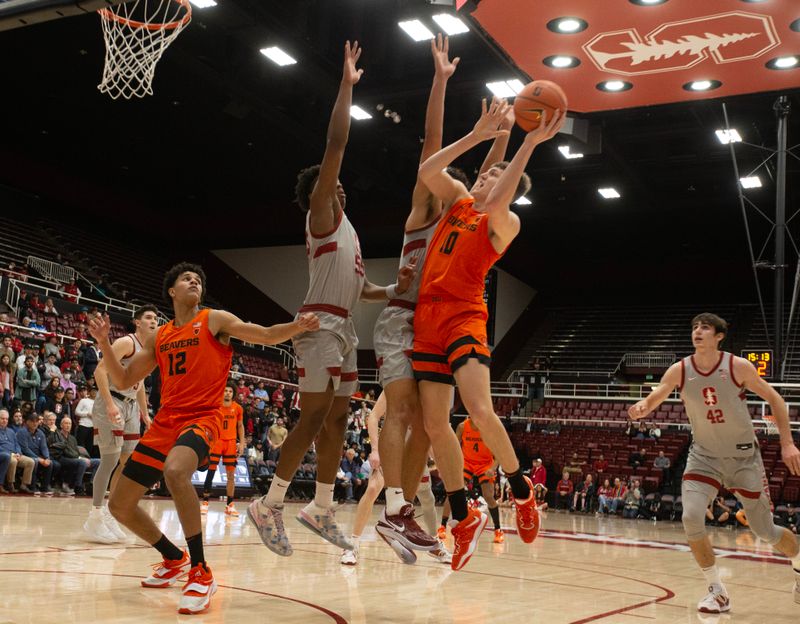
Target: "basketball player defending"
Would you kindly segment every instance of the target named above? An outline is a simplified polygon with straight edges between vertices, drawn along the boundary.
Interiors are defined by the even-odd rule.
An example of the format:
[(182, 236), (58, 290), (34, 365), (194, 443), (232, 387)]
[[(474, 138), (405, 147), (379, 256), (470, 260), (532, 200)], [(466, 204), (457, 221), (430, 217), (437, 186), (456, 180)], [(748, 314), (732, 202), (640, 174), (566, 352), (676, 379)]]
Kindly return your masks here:
[(225, 514), (233, 517), (240, 516), (234, 505), (235, 483), (235, 474), (238, 457), (244, 454), (245, 442), (245, 436), (243, 422), (243, 410), (240, 404), (234, 401), (235, 388), (230, 384), (224, 390), (223, 401), (220, 411), (222, 419), (220, 437), (211, 449), (209, 456), (209, 465), (203, 489), (203, 500), (201, 504), (201, 514), (206, 514), (208, 510), (209, 500), (212, 484), (217, 467), (221, 458), (227, 475), (226, 486), (227, 499), (226, 503)]
[(800, 452), (793, 443), (786, 404), (771, 385), (759, 376), (754, 366), (746, 360), (718, 349), (727, 332), (727, 323), (717, 315), (704, 313), (693, 318), (691, 336), (696, 353), (672, 365), (665, 373), (658, 387), (647, 397), (629, 408), (629, 416), (636, 421), (655, 411), (677, 386), (690, 421), (693, 439), (682, 480), (683, 522), (689, 546), (708, 583), (709, 592), (698, 604), (698, 612), (715, 614), (729, 611), (731, 607), (727, 591), (720, 578), (713, 549), (705, 530), (705, 510), (722, 486), (731, 491), (742, 504), (751, 529), (760, 539), (770, 544), (790, 559), (795, 573), (794, 600), (800, 604), (800, 549), (792, 531), (774, 525), (763, 463), (746, 401), (746, 391), (753, 392), (768, 402), (780, 434), (782, 459), (793, 475), (800, 475)]
[(328, 128), (327, 145), (321, 164), (304, 170), (299, 174), (296, 190), (298, 203), (306, 215), (306, 239), (310, 278), (309, 290), (299, 313), (316, 312), (319, 316), (321, 331), (315, 334), (301, 334), (293, 340), (299, 373), (300, 418), (281, 448), (281, 455), (268, 494), (248, 506), (248, 515), (266, 546), (280, 556), (291, 556), (292, 548), (285, 531), (283, 519), (283, 503), (288, 486), (305, 453), (315, 439), (318, 461), (315, 497), (297, 516), (299, 522), (332, 544), (348, 549), (353, 547), (335, 522), (333, 496), (336, 473), (340, 463), (350, 397), (357, 389), (357, 339), (351, 313), (358, 301), (379, 302), (395, 298), (409, 288), (414, 273), (413, 262), (399, 271), (397, 284), (386, 287), (375, 286), (366, 279), (358, 237), (344, 212), (346, 196), (338, 178), (349, 134), (352, 91), (364, 71), (355, 67), (362, 52), (356, 41), (352, 46), (348, 40), (345, 46), (343, 76)]
[(520, 230), (520, 220), (510, 209), (510, 203), (526, 191), (531, 183), (523, 172), (536, 146), (555, 135), (564, 120), (559, 110), (528, 135), (510, 163), (497, 163), (484, 172), (470, 190), (446, 171), (446, 167), (459, 156), (481, 142), (509, 132), (498, 128), (510, 109), (506, 101), (493, 99), (489, 108), (483, 100), (481, 117), (468, 135), (430, 157), (420, 166), (419, 177), (447, 209), (431, 241), (423, 270), (414, 323), (413, 367), (418, 381), (424, 422), (447, 490), (453, 518), (451, 523), (455, 546), (451, 568), (460, 570), (472, 555), (487, 519), (479, 510), (468, 510), (463, 483), (463, 457), (460, 445), (449, 423), (453, 379), (457, 383), (462, 401), (490, 450), (507, 475), (516, 501), (516, 523), (520, 537), (526, 542), (532, 542), (538, 532), (539, 520), (530, 483), (523, 475), (509, 437), (494, 411), (491, 399), (489, 370), (490, 358), (486, 335), (487, 310), (483, 298), (485, 276), (492, 265), (501, 257)]
[[(164, 561), (141, 585), (145, 587), (166, 588), (188, 573), (179, 604), (179, 613), (190, 614), (206, 611), (217, 586), (203, 553), (201, 518), (197, 496), (190, 478), (198, 467), (207, 465), (209, 451), (220, 436), (221, 419), (219, 408), (231, 362), (230, 337), (257, 344), (278, 344), (299, 333), (317, 330), (319, 321), (314, 314), (303, 314), (294, 322), (267, 327), (243, 322), (231, 313), (199, 308), (206, 286), (205, 275), (199, 266), (181, 262), (165, 274), (163, 295), (172, 302), (175, 318), (147, 339), (125, 368), (112, 354), (108, 317), (96, 317), (91, 321), (90, 330), (102, 352), (109, 355), (105, 360), (109, 377), (117, 388), (129, 388), (159, 367), (161, 382), (161, 406), (152, 425), (137, 444), (109, 500), (109, 508), (115, 518), (162, 554)], [(150, 486), (163, 477), (170, 490), (188, 546), (188, 555), (169, 540), (139, 505), (139, 501)]]
[[(110, 480), (112, 490), (118, 481), (124, 467), (140, 437), (142, 421), (147, 429), (151, 426), (144, 383), (137, 383), (128, 388), (119, 389), (109, 379), (105, 360), (101, 360), (94, 375), (98, 391), (93, 407), (92, 416), (95, 429), (95, 442), (100, 450), (101, 460), (93, 479), (93, 506), (83, 527), (90, 541), (111, 544), (128, 538), (103, 503)], [(157, 308), (152, 305), (144, 305), (135, 312), (133, 322), (135, 331), (116, 340), (109, 355), (126, 368), (130, 360), (155, 333), (158, 328)], [(112, 472), (119, 463), (119, 468), (111, 479)]]
[[(419, 287), (420, 275), (428, 247), (443, 211), (442, 201), (433, 195), (426, 185), (418, 178), (412, 194), (412, 207), (406, 222), (400, 265), (416, 260), (417, 274), (411, 287), (406, 293), (390, 301), (377, 320), (374, 332), (374, 343), (380, 374), (380, 380), (387, 398), (388, 411), (381, 434), (381, 455), (386, 487), (386, 507), (376, 527), (377, 532), (398, 554), (405, 563), (417, 559), (412, 550), (425, 550), (440, 561), (452, 559), (441, 542), (425, 533), (414, 519), (413, 501), (416, 494), (425, 508), (435, 505), (429, 474), (422, 474), (426, 464), (430, 442), (424, 429), (417, 387), (410, 358), (413, 346), (413, 322)], [(444, 106), (447, 81), (455, 72), (460, 58), (449, 59), (449, 40), (439, 35), (430, 43), (435, 71), (426, 111), (424, 140), (420, 159), (421, 163), (440, 150), (442, 143)], [(508, 137), (506, 133), (495, 141), (482, 169), (504, 158)], [(466, 183), (466, 175), (450, 167), (449, 172)], [(513, 124), (513, 116), (503, 120), (508, 130)]]

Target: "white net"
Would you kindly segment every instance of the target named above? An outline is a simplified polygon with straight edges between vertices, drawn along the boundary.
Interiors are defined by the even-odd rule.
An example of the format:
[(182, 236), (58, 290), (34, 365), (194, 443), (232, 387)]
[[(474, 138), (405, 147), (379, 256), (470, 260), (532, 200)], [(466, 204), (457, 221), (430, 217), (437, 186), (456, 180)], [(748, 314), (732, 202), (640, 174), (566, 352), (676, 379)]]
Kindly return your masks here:
[(121, 97), (129, 99), (153, 94), (152, 83), (156, 65), (164, 52), (191, 20), (191, 6), (188, 0), (137, 0), (99, 11), (106, 48), (104, 71), (98, 89), (114, 99)]

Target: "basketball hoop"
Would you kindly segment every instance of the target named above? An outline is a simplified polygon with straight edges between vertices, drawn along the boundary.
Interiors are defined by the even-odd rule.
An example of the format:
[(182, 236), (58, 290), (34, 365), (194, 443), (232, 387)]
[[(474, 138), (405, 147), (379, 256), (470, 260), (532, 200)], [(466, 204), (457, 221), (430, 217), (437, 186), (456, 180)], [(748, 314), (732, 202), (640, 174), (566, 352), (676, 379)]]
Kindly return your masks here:
[(774, 416), (767, 414), (766, 413), (763, 417), (766, 433), (769, 435), (778, 435), (779, 432)]
[(102, 79), (97, 89), (115, 99), (122, 97), (129, 99), (153, 94), (152, 82), (156, 65), (167, 48), (191, 20), (191, 6), (188, 0), (136, 0), (98, 11), (101, 21), (106, 49), (105, 63)]

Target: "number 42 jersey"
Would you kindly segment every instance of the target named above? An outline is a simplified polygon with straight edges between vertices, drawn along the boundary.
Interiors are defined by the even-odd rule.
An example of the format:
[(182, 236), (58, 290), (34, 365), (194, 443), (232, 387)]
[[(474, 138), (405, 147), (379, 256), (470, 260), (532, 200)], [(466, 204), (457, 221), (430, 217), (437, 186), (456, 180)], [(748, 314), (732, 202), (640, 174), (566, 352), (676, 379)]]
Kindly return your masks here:
[(159, 328), (155, 343), (157, 363), (160, 369), (161, 387), (161, 409), (166, 411), (189, 412), (218, 411), (231, 365), (232, 347), (220, 343), (211, 333), (208, 327), (209, 309), (203, 309), (190, 321), (179, 327), (175, 326), (174, 320)]
[(745, 389), (734, 376), (734, 357), (732, 353), (720, 352), (717, 364), (709, 371), (704, 372), (698, 369), (692, 355), (681, 360), (681, 383), (679, 391), (691, 424), (694, 445), (698, 453), (712, 457), (747, 457), (756, 452), (754, 427), (747, 406)]

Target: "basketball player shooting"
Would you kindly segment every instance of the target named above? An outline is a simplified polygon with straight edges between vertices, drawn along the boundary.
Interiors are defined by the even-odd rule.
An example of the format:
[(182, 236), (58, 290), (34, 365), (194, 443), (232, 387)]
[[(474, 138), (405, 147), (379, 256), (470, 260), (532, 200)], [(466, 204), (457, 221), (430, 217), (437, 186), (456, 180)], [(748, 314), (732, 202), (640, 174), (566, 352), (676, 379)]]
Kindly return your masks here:
[(732, 607), (727, 590), (721, 580), (714, 552), (705, 530), (705, 510), (723, 486), (731, 491), (742, 504), (752, 532), (790, 559), (795, 573), (794, 600), (800, 605), (800, 549), (793, 533), (774, 524), (763, 463), (746, 401), (746, 391), (753, 392), (769, 404), (780, 435), (782, 459), (793, 475), (800, 475), (800, 454), (792, 439), (786, 403), (747, 360), (718, 349), (727, 334), (727, 323), (717, 315), (704, 313), (693, 318), (691, 335), (695, 353), (670, 366), (653, 392), (629, 408), (630, 419), (639, 420), (653, 412), (677, 387), (691, 425), (693, 439), (682, 481), (683, 525), (691, 551), (708, 584), (708, 593), (698, 604), (698, 612), (717, 614), (729, 611)]
[(487, 309), (483, 299), (485, 276), (493, 264), (500, 259), (520, 230), (520, 220), (510, 209), (511, 202), (529, 189), (530, 183), (524, 170), (536, 146), (554, 136), (563, 124), (563, 115), (557, 109), (526, 137), (510, 163), (496, 163), (480, 176), (471, 190), (447, 173), (446, 167), (462, 154), (482, 142), (509, 133), (500, 127), (510, 108), (505, 101), (493, 98), (490, 107), (483, 100), (481, 117), (469, 134), (428, 158), (419, 168), (419, 177), (448, 208), (433, 236), (423, 270), (414, 324), (413, 368), (418, 382), (424, 422), (446, 487), (452, 512), (451, 526), (455, 544), (452, 569), (460, 570), (472, 555), (488, 518), (478, 510), (468, 510), (462, 475), (463, 457), (460, 445), (449, 423), (453, 379), (457, 383), (465, 408), (481, 432), (484, 441), (507, 474), (515, 498), (518, 533), (525, 543), (533, 541), (538, 533), (539, 521), (531, 486), (522, 473), (510, 439), (493, 409), (490, 390), (489, 366), (491, 361), (486, 334)]

